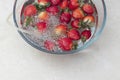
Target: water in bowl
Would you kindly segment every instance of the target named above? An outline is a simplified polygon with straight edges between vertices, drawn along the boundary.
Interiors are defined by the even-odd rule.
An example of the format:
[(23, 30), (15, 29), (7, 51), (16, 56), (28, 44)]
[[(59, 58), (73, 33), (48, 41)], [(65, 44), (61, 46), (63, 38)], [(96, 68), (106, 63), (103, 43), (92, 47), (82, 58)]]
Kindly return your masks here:
[[(59, 46), (58, 42), (59, 38), (64, 38), (69, 36), (65, 35), (59, 35), (59, 36), (55, 34), (55, 29), (58, 24), (63, 24), (67, 25), (70, 30), (71, 28), (71, 22), (73, 21), (73, 17), (71, 20), (72, 21), (67, 24), (63, 23), (60, 22), (60, 16), (59, 12), (57, 15), (54, 15), (50, 13), (48, 13), (49, 18), (47, 20), (43, 20), (39, 19), (38, 14), (39, 16), (39, 11), (36, 11), (38, 12), (34, 15), (30, 16), (31, 21), (28, 21), (27, 26), (26, 23), (26, 18), (29, 18), (28, 16), (26, 17), (24, 15), (24, 8), (25, 10), (26, 6), (31, 5), (31, 4), (26, 5), (27, 4), (23, 5), (23, 9), (21, 11), (21, 22), (20, 22), (22, 26), (23, 27), (19, 27), (22, 29), (27, 31), (31, 33), (32, 34), (25, 33), (26, 36), (36, 44), (42, 48), (48, 50), (49, 52), (49, 50), (54, 52), (58, 52), (58, 51), (62, 52), (66, 51), (64, 50)], [(91, 39), (92, 39), (92, 36), (93, 38), (95, 31), (96, 33), (98, 19), (97, 12), (97, 11), (94, 4), (91, 0), (79, 0), (83, 2), (82, 3), (81, 5), (86, 4), (91, 4), (94, 9), (94, 13), (92, 14), (87, 14), (84, 12), (85, 15), (90, 15), (94, 16), (95, 21), (90, 28), (86, 27), (88, 28), (83, 28), (79, 29), (79, 32), (81, 35), (82, 31), (90, 29), (91, 33), (91, 37), (87, 40), (84, 42), (83, 43), (81, 39), (77, 40), (73, 40), (73, 45), (74, 43), (76, 44), (77, 42), (77, 45), (74, 46), (77, 48), (70, 48), (72, 49), (67, 51), (69, 51), (80, 48), (81, 47)], [(38, 23), (40, 22), (45, 22), (47, 25), (47, 27), (45, 31), (41, 32), (40, 32), (36, 26), (37, 22)], [(53, 45), (55, 46), (49, 46), (48, 44), (48, 47), (52, 47), (52, 49), (50, 49), (46, 48), (45, 43), (45, 41), (49, 41), (55, 44)], [(36, 0), (36, 1), (32, 3), (32, 5), (35, 5), (38, 1)], [(82, 8), (81, 6), (78, 8)], [(71, 14), (73, 13), (71, 12), (70, 12)], [(59, 6), (58, 8), (60, 9)], [(81, 20), (82, 22), (82, 19)]]

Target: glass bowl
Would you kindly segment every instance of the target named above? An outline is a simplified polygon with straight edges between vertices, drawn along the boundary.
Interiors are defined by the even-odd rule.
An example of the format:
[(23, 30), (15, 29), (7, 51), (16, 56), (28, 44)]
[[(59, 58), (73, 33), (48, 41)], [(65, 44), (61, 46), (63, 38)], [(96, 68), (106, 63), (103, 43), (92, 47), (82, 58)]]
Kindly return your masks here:
[[(106, 15), (107, 17), (106, 12), (106, 8), (104, 0), (92, 0), (96, 7), (98, 15), (97, 14), (98, 20), (97, 18), (97, 23), (96, 27), (97, 27), (96, 31), (90, 40), (87, 42), (81, 47), (80, 47), (76, 50), (69, 51), (65, 52), (55, 52), (49, 51), (45, 49), (41, 48), (41, 46), (39, 46), (39, 44), (34, 41), (36, 40), (32, 40), (27, 34), (23, 32), (18, 30), (19, 33), (26, 42), (35, 48), (39, 50), (47, 53), (56, 54), (70, 54), (77, 53), (82, 50), (86, 48), (92, 44), (93, 42), (97, 40), (104, 28), (106, 21)], [(17, 28), (21, 26), (20, 21), (21, 23), (20, 18), (21, 12), (23, 5), (26, 1), (29, 1), (27, 0), (15, 0), (14, 5), (13, 12), (13, 16), (14, 22)]]

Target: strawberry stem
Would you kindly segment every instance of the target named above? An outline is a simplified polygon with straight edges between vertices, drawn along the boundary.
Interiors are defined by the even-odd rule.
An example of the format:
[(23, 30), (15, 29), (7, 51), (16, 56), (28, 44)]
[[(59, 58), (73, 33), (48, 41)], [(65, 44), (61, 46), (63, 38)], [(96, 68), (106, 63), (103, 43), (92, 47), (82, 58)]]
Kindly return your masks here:
[(88, 0), (88, 4), (89, 3), (93, 6), (94, 6), (94, 2), (93, 4), (92, 0)]
[(84, 44), (86, 41), (86, 37), (82, 36), (81, 39), (81, 40)]
[(65, 11), (63, 12), (69, 12), (70, 11), (69, 8), (67, 8), (63, 10)]
[(78, 43), (77, 42), (73, 42), (73, 44), (72, 49), (75, 50), (78, 48)]

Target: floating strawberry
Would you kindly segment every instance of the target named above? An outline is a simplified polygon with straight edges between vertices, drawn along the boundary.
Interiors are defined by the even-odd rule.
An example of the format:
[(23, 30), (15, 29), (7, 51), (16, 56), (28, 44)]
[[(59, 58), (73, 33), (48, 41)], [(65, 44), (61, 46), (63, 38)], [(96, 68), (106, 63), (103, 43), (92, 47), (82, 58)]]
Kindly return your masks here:
[(38, 0), (38, 3), (43, 6), (45, 6), (49, 4), (49, 0)]
[(95, 20), (94, 16), (90, 15), (88, 15), (84, 17), (83, 20), (81, 20), (79, 24), (81, 27), (81, 28), (85, 29), (86, 28), (91, 29), (91, 27), (95, 25)]
[(79, 24), (81, 22), (77, 19), (71, 22), (71, 26), (74, 28), (78, 28), (77, 29), (81, 27)]
[(60, 2), (60, 0), (50, 0), (53, 6), (54, 5), (55, 6), (59, 4)]
[(55, 45), (53, 42), (46, 40), (44, 43), (44, 47), (48, 50), (52, 51), (54, 49)]
[(45, 22), (40, 22), (36, 24), (38, 31), (42, 32), (46, 30), (47, 26)]
[(83, 20), (83, 22), (86, 22), (88, 24), (96, 22), (95, 21), (95, 20), (94, 16), (88, 15), (89, 16), (85, 16)]
[(61, 10), (62, 9), (66, 9), (68, 6), (68, 0), (63, 0), (60, 5)]
[(62, 24), (61, 24), (57, 26), (56, 26), (55, 30), (55, 34), (59, 35), (64, 34), (68, 33), (67, 32), (67, 26)]
[(27, 5), (29, 6), (25, 7), (24, 12), (24, 16), (31, 16), (36, 14), (37, 12), (37, 10), (35, 6), (31, 4), (32, 5)]
[(38, 16), (39, 19), (42, 20), (47, 20), (48, 18), (48, 13), (45, 11), (41, 12), (40, 12)]
[(71, 3), (78, 3), (78, 0), (70, 0)]
[(81, 19), (85, 16), (84, 15), (83, 11), (79, 8), (78, 8), (74, 10), (72, 14), (72, 16), (76, 19)]
[(84, 4), (82, 8), (84, 12), (86, 12), (88, 14), (93, 14), (94, 13), (94, 9), (92, 5), (87, 3), (85, 4)]
[(91, 36), (91, 30), (84, 30), (81, 34), (81, 39), (83, 43), (87, 41), (85, 40), (88, 40)]
[(70, 0), (69, 7), (70, 10), (73, 10), (79, 7), (79, 3), (78, 0)]
[(65, 51), (69, 51), (72, 50), (73, 46), (73, 42), (72, 39), (68, 38), (61, 38), (58, 40), (58, 44), (61, 49)]
[(81, 37), (79, 31), (75, 29), (71, 29), (68, 33), (68, 37), (74, 40), (79, 40)]
[(62, 13), (60, 17), (60, 21), (63, 23), (67, 23), (68, 24), (71, 20), (71, 14), (67, 11), (66, 11)]
[(49, 6), (51, 7), (46, 8), (46, 12), (47, 11), (52, 14), (54, 14), (54, 15), (58, 13), (59, 11), (58, 7), (54, 6)]

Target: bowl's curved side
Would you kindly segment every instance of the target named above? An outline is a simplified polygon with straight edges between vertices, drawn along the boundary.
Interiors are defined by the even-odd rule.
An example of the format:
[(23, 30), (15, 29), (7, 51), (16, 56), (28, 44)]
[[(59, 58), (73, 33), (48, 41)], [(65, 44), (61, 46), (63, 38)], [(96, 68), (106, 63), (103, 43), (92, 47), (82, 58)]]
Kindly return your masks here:
[(104, 13), (104, 17), (102, 22), (102, 26), (99, 26), (102, 28), (95, 34), (95, 38), (94, 36), (90, 41), (86, 43), (82, 49), (82, 50), (88, 47), (89, 46), (99, 38), (105, 26), (107, 17), (107, 10), (104, 0), (101, 0), (103, 4)]
[[(97, 36), (92, 39), (88, 42), (84, 44), (84, 46), (76, 50), (71, 51), (67, 52), (56, 52), (48, 51), (42, 48), (36, 44), (34, 44), (34, 43), (31, 39), (27, 38), (27, 36), (23, 33), (19, 31), (18, 32), (22, 37), (25, 41), (33, 47), (41, 51), (52, 54), (71, 54), (76, 53), (86, 48), (91, 45), (94, 41), (96, 41), (102, 32), (105, 26), (107, 14), (106, 7), (104, 0), (102, 0), (103, 5), (104, 9), (104, 17), (101, 28), (99, 31), (99, 32), (96, 33)], [(15, 0), (13, 10), (13, 19), (16, 27), (18, 27), (17, 21), (16, 19), (16, 15), (15, 11), (16, 13), (16, 8), (17, 0)]]
[[(18, 32), (25, 41), (33, 47), (42, 51), (45, 52), (50, 53), (47, 51), (45, 51), (41, 48), (32, 43), (32, 41), (25, 36), (25, 34), (19, 31)], [(17, 23), (16, 17), (16, 13), (14, 12), (16, 12), (16, 8), (17, 0), (15, 0), (13, 10), (13, 19), (16, 27), (18, 28), (19, 27)]]

